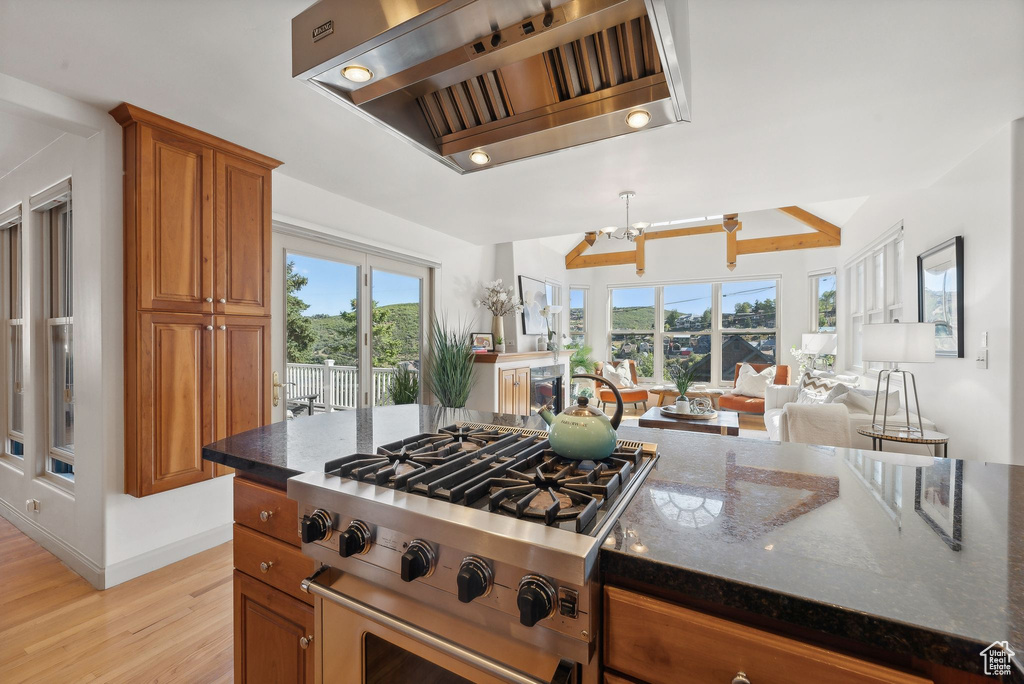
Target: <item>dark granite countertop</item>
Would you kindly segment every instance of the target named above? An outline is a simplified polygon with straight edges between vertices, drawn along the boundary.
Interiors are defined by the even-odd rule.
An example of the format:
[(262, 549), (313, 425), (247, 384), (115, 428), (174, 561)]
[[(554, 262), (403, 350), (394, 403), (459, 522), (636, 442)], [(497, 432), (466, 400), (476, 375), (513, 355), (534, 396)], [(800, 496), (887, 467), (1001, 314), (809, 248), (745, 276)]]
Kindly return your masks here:
[[(956, 668), (981, 673), (980, 650), (992, 642), (1007, 640), (1017, 653), (1017, 668), (1024, 653), (1024, 467), (894, 455), (622, 426), (619, 437), (659, 443), (661, 458), (622, 516), (600, 556), (603, 575), (724, 608)], [(541, 419), (414, 405), (322, 414), (271, 425), (210, 444), (202, 450), (205, 458), (281, 484), (292, 475), (321, 469), (327, 460), (461, 421), (541, 428)]]

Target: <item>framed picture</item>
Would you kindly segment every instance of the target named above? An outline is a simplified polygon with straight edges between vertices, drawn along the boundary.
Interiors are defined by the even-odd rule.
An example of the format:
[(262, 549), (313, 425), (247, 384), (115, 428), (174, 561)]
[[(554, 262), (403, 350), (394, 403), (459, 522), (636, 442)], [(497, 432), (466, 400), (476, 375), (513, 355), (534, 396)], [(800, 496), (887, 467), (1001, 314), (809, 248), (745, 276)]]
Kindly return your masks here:
[(489, 351), (494, 351), (494, 341), (492, 333), (482, 332), (475, 332), (471, 334), (472, 347), (481, 347)]
[(960, 552), (962, 545), (962, 511), (963, 461), (935, 458), (933, 466), (917, 468), (915, 490), (915, 510), (953, 551)]
[(545, 282), (520, 275), (519, 280), (520, 292), (523, 303), (522, 321), (524, 334), (531, 335), (539, 335), (547, 332), (547, 323), (540, 311), (547, 306), (546, 286)]
[(933, 248), (918, 256), (918, 302), (919, 322), (935, 323), (936, 357), (964, 358), (965, 335), (963, 290), (964, 284), (964, 242), (962, 236), (958, 236)]

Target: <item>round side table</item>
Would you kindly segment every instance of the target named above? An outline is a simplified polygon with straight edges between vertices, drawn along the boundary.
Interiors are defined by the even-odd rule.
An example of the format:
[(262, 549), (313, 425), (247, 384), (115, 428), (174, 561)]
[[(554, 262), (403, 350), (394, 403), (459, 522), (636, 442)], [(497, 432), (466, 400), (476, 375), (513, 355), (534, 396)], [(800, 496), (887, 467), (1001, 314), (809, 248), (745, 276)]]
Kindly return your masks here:
[(655, 387), (648, 390), (649, 393), (658, 397), (656, 406), (666, 406), (674, 403), (679, 394), (678, 390), (676, 388), (668, 386), (663, 386), (659, 387)]
[(889, 441), (910, 444), (942, 446), (942, 457), (948, 458), (948, 446), (949, 436), (943, 433), (926, 430), (922, 433), (908, 431), (904, 429), (888, 429), (884, 431), (875, 429), (870, 426), (862, 426), (856, 429), (858, 433), (872, 439), (872, 451), (883, 451), (883, 441)]

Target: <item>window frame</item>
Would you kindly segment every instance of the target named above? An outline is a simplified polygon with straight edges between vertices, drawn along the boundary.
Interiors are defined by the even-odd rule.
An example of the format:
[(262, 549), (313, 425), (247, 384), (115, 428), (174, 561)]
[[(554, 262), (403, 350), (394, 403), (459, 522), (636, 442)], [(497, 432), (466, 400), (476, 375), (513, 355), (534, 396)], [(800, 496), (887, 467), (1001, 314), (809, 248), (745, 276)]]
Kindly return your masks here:
[[(809, 272), (808, 276), (809, 290), (809, 321), (808, 330), (812, 333), (831, 333), (840, 334), (838, 310), (839, 298), (839, 281), (836, 267)], [(837, 308), (835, 330), (822, 330), (819, 323), (820, 313), (820, 279), (828, 277), (834, 278), (836, 291), (835, 304)]]
[[(566, 308), (563, 303), (564, 297), (564, 288), (562, 283), (558, 281), (550, 279), (545, 279), (545, 292), (548, 306), (561, 306), (562, 308), (559, 314), (548, 317), (554, 322), (554, 335), (552, 338), (557, 345), (560, 342), (564, 327), (563, 317), (566, 315)], [(557, 295), (558, 301), (553, 301), (552, 295)]]
[[(27, 404), (24, 389), (24, 281), (23, 276), (24, 214), (22, 205), (18, 204), (3, 213), (8, 220), (2, 222), (2, 243), (0, 251), (4, 274), (0, 286), (0, 316), (4, 322), (3, 331), (5, 342), (0, 353), (0, 363), (2, 363), (3, 389), (0, 399), (0, 414), (3, 420), (1, 458), (20, 471), (23, 467), (25, 458), (25, 436), (24, 427)], [(16, 390), (22, 395), (22, 428), (20, 432), (13, 429), (14, 419), (14, 403), (11, 399)], [(17, 383), (14, 362), (17, 357), (21, 357), (21, 387), (16, 389)], [(14, 330), (17, 326), (22, 332), (19, 345), (13, 344)], [(12, 441), (21, 445), (21, 454), (13, 454)]]
[[(779, 351), (778, 346), (782, 331), (782, 305), (783, 279), (781, 274), (766, 274), (714, 279), (697, 279), (677, 280), (638, 284), (608, 284), (607, 289), (607, 308), (608, 332), (606, 336), (607, 354), (611, 359), (612, 338), (615, 334), (652, 335), (654, 350), (653, 377), (637, 375), (640, 382), (657, 385), (669, 383), (664, 377), (665, 367), (664, 338), (680, 336), (679, 331), (665, 331), (664, 292), (665, 287), (681, 285), (711, 285), (711, 306), (712, 312), (710, 332), (693, 332), (692, 335), (711, 335), (711, 365), (709, 387), (718, 388), (731, 387), (733, 382), (723, 378), (722, 345), (726, 335), (774, 335), (776, 345), (775, 352), (775, 363), (779, 364)], [(774, 281), (776, 289), (775, 306), (775, 328), (722, 328), (722, 287), (724, 283)], [(612, 328), (614, 291), (618, 290), (654, 288), (655, 323), (653, 331)]]
[(583, 304), (582, 331), (580, 344), (587, 344), (589, 339), (589, 304), (590, 288), (586, 285), (570, 285), (567, 288), (569, 293), (568, 302), (568, 337), (573, 338), (574, 334), (572, 330), (572, 295), (573, 291), (581, 291), (583, 298)]
[(904, 225), (901, 220), (843, 264), (843, 273), (850, 285), (846, 289), (846, 315), (837, 318), (837, 327), (842, 328), (839, 332), (844, 343), (844, 364), (847, 369), (863, 375), (876, 376), (879, 371), (891, 367), (890, 363), (864, 362), (859, 353), (863, 325), (892, 322), (903, 319), (905, 283)]
[[(73, 291), (74, 265), (73, 212), (70, 195), (63, 200), (47, 209), (43, 216), (43, 288), (44, 318), (46, 333), (41, 343), (45, 347), (46, 369), (46, 388), (45, 392), (47, 456), (43, 471), (48, 478), (53, 478), (65, 486), (73, 486), (74, 480), (75, 457), (73, 440), (70, 450), (54, 443), (56, 425), (54, 419), (55, 385), (58, 378), (58, 370), (54, 368), (53, 337), (54, 328), (66, 325), (71, 341), (71, 380), (69, 388), (66, 374), (62, 379), (64, 387), (62, 391), (65, 397), (70, 393), (71, 399), (63, 401), (74, 409), (74, 353), (73, 349), (74, 331)], [(71, 468), (71, 479), (54, 470), (54, 460)], [(66, 225), (67, 239), (65, 243), (59, 243), (55, 252), (55, 235)]]

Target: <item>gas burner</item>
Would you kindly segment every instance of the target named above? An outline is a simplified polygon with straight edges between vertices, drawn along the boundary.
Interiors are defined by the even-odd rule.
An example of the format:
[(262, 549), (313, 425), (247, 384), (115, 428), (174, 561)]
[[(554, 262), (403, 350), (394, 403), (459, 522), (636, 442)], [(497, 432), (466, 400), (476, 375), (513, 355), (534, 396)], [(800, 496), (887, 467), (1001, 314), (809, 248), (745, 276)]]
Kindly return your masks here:
[(464, 443), (467, 449), (484, 446), (484, 445), (497, 440), (506, 435), (496, 430), (486, 430), (479, 428), (469, 428), (464, 426), (452, 425), (438, 430), (439, 434), (447, 436), (458, 442)]

